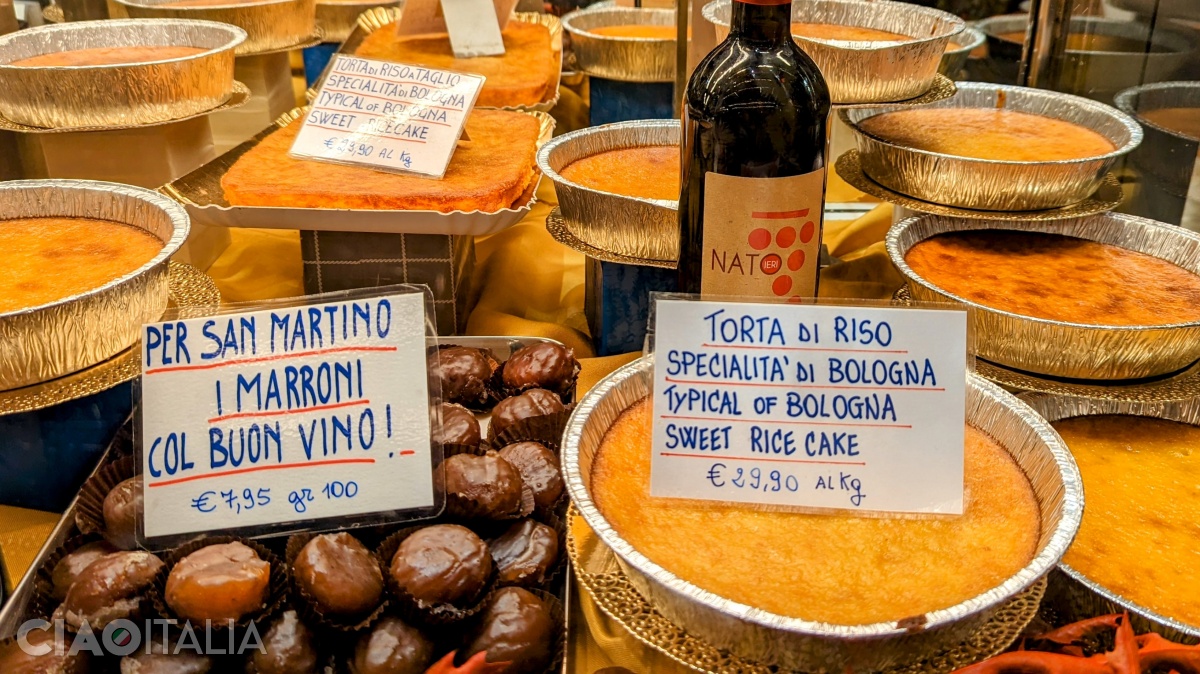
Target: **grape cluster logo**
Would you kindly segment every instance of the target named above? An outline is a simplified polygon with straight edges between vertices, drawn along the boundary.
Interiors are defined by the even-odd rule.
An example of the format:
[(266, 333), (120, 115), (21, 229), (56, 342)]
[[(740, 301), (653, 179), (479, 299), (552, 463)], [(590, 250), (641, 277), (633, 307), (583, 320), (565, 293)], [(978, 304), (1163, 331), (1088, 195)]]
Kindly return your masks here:
[[(747, 245), (758, 254), (747, 254), (752, 264), (757, 258), (758, 269), (763, 275), (775, 277), (771, 284), (772, 293), (779, 297), (788, 297), (794, 286), (793, 274), (802, 270), (806, 265), (815, 263), (808, 259), (804, 249), (811, 243), (816, 235), (817, 228), (814, 220), (805, 220), (798, 228), (792, 224), (780, 224), (777, 229), (762, 227), (754, 229), (748, 234)], [(800, 211), (774, 212), (754, 212), (753, 217), (759, 220), (780, 220), (795, 221), (808, 216), (808, 208)], [(795, 302), (801, 301), (802, 295), (793, 295), (788, 300)]]

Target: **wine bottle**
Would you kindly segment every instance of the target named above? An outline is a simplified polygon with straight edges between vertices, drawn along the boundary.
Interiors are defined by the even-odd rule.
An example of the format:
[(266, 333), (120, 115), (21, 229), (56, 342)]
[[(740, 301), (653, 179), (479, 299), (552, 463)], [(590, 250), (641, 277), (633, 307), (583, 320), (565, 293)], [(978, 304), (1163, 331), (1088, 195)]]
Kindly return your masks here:
[(700, 62), (690, 80), (684, 97), (681, 146), (682, 178), (679, 212), (680, 228), (679, 291), (707, 295), (734, 295), (796, 299), (815, 296), (826, 176), (826, 131), (831, 104), (826, 82), (814, 62), (798, 47), (791, 35), (791, 0), (733, 0), (730, 36)]

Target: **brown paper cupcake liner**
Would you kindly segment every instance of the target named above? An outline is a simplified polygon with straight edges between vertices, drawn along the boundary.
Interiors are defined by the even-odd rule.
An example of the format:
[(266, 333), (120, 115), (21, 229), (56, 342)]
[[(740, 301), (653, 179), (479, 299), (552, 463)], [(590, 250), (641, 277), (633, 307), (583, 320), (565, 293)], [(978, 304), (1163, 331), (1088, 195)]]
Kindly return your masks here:
[[(452, 401), (443, 393), (441, 401), (456, 403), (474, 412), (488, 412), (500, 400), (495, 395), (493, 384), (495, 380), (495, 373), (499, 371), (502, 364), (491, 349), (482, 347), (465, 347), (469, 348), (476, 348), (485, 354), (492, 365), (493, 374), (484, 384), (485, 390), (483, 398), (479, 400), (463, 401)], [(449, 343), (444, 343), (437, 346), (438, 351), (448, 348), (464, 346), (459, 344)]]
[[(352, 674), (348, 669), (342, 666), (340, 656), (348, 648), (353, 648), (355, 634), (338, 632), (332, 633), (324, 632), (314, 624), (304, 618), (293, 597), (282, 605), (277, 612), (265, 626), (258, 626), (260, 638), (264, 643), (271, 623), (289, 610), (295, 610), (304, 624), (313, 634), (314, 647), (318, 657), (314, 674)], [(229, 670), (241, 674), (263, 674), (253, 665), (253, 653), (242, 656), (240, 665)], [(214, 668), (213, 674), (227, 670)]]
[(493, 431), (493, 427), (489, 425), (487, 443), (489, 447), (498, 451), (507, 445), (525, 441), (539, 442), (556, 453), (560, 453), (562, 436), (575, 406), (569, 403), (562, 411), (550, 414), (531, 417), (515, 422), (498, 433)]
[(58, 563), (67, 555), (90, 543), (106, 541), (100, 533), (79, 534), (70, 538), (50, 554), (36, 570), (34, 578), (34, 593), (28, 605), (26, 619), (49, 619), (62, 600), (53, 597), (53, 572)]
[(125, 456), (109, 463), (95, 472), (82, 486), (76, 506), (75, 515), (75, 523), (80, 532), (85, 534), (106, 532), (103, 510), (104, 501), (109, 492), (119, 483), (136, 476), (139, 472), (139, 464), (135, 456)]
[(503, 382), (503, 372), (508, 361), (503, 362), (493, 375), (492, 379), (497, 395), (497, 401), (514, 396), (534, 388), (544, 388), (558, 394), (564, 405), (574, 402), (575, 389), (581, 368), (579, 361), (575, 360), (574, 369), (571, 376), (554, 387), (542, 386), (527, 386), (522, 388), (512, 387)]
[(443, 444), (443, 460), (459, 454), (466, 454), (481, 455), (485, 454), (488, 449), (486, 442), (481, 440), (480, 445), (457, 444)]
[[(56, 668), (52, 670), (47, 669), (44, 671), (51, 671), (57, 674), (87, 674), (97, 671), (98, 668), (91, 666), (98, 661), (86, 651), (80, 650), (74, 658), (67, 661), (67, 665), (65, 669)], [(17, 637), (13, 636), (0, 639), (0, 653), (6, 653), (10, 647), (20, 648)], [(68, 636), (67, 641), (63, 646), (64, 650), (70, 651), (70, 636)]]
[[(190, 621), (180, 616), (166, 601), (166, 584), (171, 571), (186, 556), (204, 547), (219, 544), (239, 542), (253, 549), (259, 557), (270, 564), (270, 579), (263, 605), (257, 610), (247, 614), (235, 621), (233, 627), (235, 631), (241, 631), (251, 623), (266, 623), (278, 613), (289, 601), (290, 583), (286, 566), (282, 559), (259, 542), (243, 538), (230, 536), (209, 536), (177, 547), (164, 557), (164, 566), (157, 575), (151, 587), (150, 596), (154, 609), (159, 617), (177, 622), (172, 631), (176, 633), (182, 630), (182, 624)], [(212, 632), (222, 632), (230, 628), (227, 621), (216, 621), (211, 624)]]
[(496, 587), (497, 576), (494, 564), (488, 580), (477, 594), (471, 606), (458, 606), (447, 602), (430, 606), (422, 606), (419, 601), (398, 584), (390, 572), (392, 559), (403, 541), (417, 531), (431, 525), (419, 525), (402, 529), (393, 534), (382, 542), (376, 552), (385, 574), (386, 583), (394, 601), (395, 610), (398, 617), (418, 627), (436, 629), (463, 622), (476, 615), (486, 607), (488, 599)]
[[(545, 572), (541, 578), (524, 578), (515, 582), (504, 582), (498, 578), (498, 587), (519, 587), (530, 590), (535, 589), (549, 591), (560, 583), (567, 563), (566, 534), (565, 521), (551, 513), (546, 515), (529, 518), (553, 529), (556, 533), (558, 544), (557, 556), (554, 565)], [(510, 523), (503, 529), (494, 532), (485, 540), (491, 548), (493, 541), (516, 523)]]
[(132, 426), (132, 419), (127, 419), (120, 427), (109, 445), (108, 456), (113, 459), (121, 458), (134, 455), (134, 448)]
[[(386, 594), (383, 594), (377, 606), (365, 615), (346, 617), (328, 615), (317, 606), (316, 602), (295, 579), (291, 572), (295, 559), (306, 544), (319, 534), (308, 532), (291, 535), (288, 539), (285, 552), (285, 558), (292, 590), (291, 602), (302, 620), (312, 627), (333, 632), (351, 634), (365, 631), (383, 616), (389, 604)], [(378, 563), (378, 558), (373, 552), (372, 557)]]

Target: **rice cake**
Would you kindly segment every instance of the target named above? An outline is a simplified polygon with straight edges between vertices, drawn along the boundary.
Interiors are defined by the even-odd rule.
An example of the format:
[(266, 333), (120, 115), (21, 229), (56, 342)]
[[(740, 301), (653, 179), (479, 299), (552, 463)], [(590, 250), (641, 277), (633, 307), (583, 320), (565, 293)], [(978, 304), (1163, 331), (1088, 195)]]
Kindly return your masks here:
[(647, 146), (606, 151), (574, 161), (561, 171), (561, 176), (565, 179), (591, 189), (619, 195), (650, 199), (677, 200), (680, 194), (680, 154), (678, 145), (664, 146)]
[(98, 66), (136, 64), (161, 61), (197, 55), (209, 50), (200, 47), (163, 45), (161, 46), (132, 46), (87, 48), (44, 54), (15, 61), (7, 65), (25, 67)]
[(467, 118), (466, 129), (471, 140), (459, 144), (442, 179), (396, 174), (361, 167), (292, 158), (288, 153), (302, 124), (298, 121), (272, 133), (238, 159), (220, 180), (226, 199), (231, 205), (338, 209), (467, 211), (495, 212), (512, 206), (522, 199), (536, 177), (535, 158), (541, 123), (531, 115), (518, 112), (476, 109)]
[(553, 99), (556, 93), (554, 89), (561, 66), (560, 58), (553, 48), (549, 29), (543, 25), (513, 20), (508, 23), (502, 33), (505, 55), (455, 58), (447, 36), (408, 38), (402, 39), (397, 36), (395, 22), (385, 25), (370, 33), (354, 51), (354, 56), (417, 65), (438, 69), (482, 75), (487, 78), (476, 102), (476, 107), (504, 107), (531, 106)]

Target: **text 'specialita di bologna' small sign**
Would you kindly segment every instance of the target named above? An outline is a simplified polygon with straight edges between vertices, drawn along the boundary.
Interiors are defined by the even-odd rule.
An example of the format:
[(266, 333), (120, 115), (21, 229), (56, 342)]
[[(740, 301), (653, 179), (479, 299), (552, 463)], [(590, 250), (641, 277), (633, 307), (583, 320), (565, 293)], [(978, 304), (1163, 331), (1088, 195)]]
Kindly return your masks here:
[(359, 165), (385, 171), (412, 173), (440, 178), (444, 175), (485, 78), (481, 76), (433, 69), (412, 65), (337, 55), (312, 104), (289, 154), (298, 158)]
[(204, 531), (225, 530), (432, 507), (435, 500), (432, 482), (424, 294), (410, 293), (163, 322), (143, 326), (140, 444), (144, 485), (144, 538), (151, 539)]
[(967, 322), (964, 311), (674, 300), (660, 299), (656, 302), (651, 496), (809, 508), (951, 514), (962, 514)]

